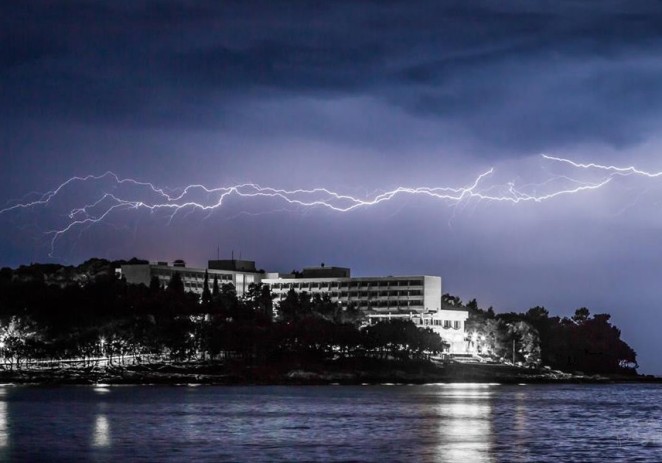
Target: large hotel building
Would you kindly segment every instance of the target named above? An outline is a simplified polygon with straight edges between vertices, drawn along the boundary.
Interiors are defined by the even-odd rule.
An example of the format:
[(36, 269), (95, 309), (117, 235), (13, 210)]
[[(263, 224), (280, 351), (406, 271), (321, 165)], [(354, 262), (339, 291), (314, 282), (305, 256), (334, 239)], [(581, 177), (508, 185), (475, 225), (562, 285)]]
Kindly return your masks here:
[(465, 323), (469, 313), (462, 309), (441, 308), (442, 282), (439, 276), (351, 277), (350, 268), (320, 266), (308, 268), (294, 274), (269, 273), (256, 270), (255, 261), (233, 260), (209, 260), (207, 269), (187, 267), (181, 259), (170, 264), (163, 262), (122, 266), (122, 273), (129, 283), (148, 285), (155, 275), (165, 287), (175, 272), (179, 274), (187, 291), (202, 294), (205, 272), (208, 272), (210, 284), (216, 278), (220, 284), (232, 283), (240, 297), (252, 283), (261, 283), (269, 286), (275, 297), (276, 307), (291, 289), (312, 294), (330, 295), (331, 300), (346, 308), (351, 304), (364, 311), (370, 324), (385, 319), (403, 318), (411, 320), (419, 326), (432, 328), (450, 345), (449, 353), (466, 353), (468, 346), (465, 336)]

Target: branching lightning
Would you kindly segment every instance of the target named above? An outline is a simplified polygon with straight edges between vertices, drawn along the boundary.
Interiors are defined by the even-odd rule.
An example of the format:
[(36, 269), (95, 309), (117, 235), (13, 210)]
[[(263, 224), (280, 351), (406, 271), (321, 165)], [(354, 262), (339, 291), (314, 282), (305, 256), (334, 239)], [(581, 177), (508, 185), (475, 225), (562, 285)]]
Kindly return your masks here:
[[(388, 202), (400, 196), (423, 196), (452, 205), (474, 202), (495, 202), (515, 204), (545, 202), (561, 196), (573, 195), (603, 188), (616, 177), (634, 175), (652, 178), (662, 176), (662, 172), (646, 172), (633, 167), (620, 167), (590, 163), (584, 164), (557, 157), (542, 155), (542, 160), (569, 165), (574, 171), (591, 170), (603, 174), (599, 180), (590, 182), (581, 181), (566, 175), (555, 175), (541, 183), (518, 186), (514, 182), (498, 183), (489, 181), (495, 172), (492, 168), (480, 174), (468, 185), (461, 187), (399, 187), (364, 198), (341, 193), (325, 188), (287, 190), (247, 183), (226, 187), (209, 188), (199, 184), (189, 185), (179, 190), (158, 187), (151, 183), (129, 178), (121, 178), (113, 172), (107, 172), (101, 175), (73, 176), (56, 188), (41, 195), (33, 201), (17, 202), (0, 209), (0, 216), (23, 211), (50, 207), (63, 195), (76, 184), (101, 183), (110, 185), (102, 188), (98, 196), (87, 201), (83, 198), (81, 205), (70, 210), (63, 226), (45, 231), (50, 238), (51, 256), (58, 240), (76, 230), (81, 232), (92, 226), (105, 222), (110, 216), (124, 211), (143, 210), (153, 213), (163, 210), (170, 224), (180, 212), (204, 211), (210, 214), (222, 207), (229, 197), (264, 199), (269, 198), (297, 208), (323, 208), (338, 213), (346, 213)], [(541, 188), (544, 193), (536, 193)]]
[(568, 164), (575, 168), (584, 169), (593, 169), (606, 171), (621, 175), (637, 175), (652, 178), (656, 178), (662, 176), (662, 172), (649, 172), (640, 170), (633, 166), (625, 167), (621, 167), (610, 165), (603, 165), (595, 163), (579, 163), (566, 159), (543, 154), (542, 157), (545, 159)]

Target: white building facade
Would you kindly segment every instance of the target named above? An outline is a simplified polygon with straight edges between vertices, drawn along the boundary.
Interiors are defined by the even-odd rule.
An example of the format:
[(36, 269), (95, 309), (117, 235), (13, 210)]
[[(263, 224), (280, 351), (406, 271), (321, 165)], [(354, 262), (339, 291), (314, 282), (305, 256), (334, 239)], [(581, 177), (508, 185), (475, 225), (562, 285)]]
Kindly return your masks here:
[(465, 339), (465, 324), (468, 317), (468, 311), (455, 309), (450, 310), (441, 308), (442, 282), (439, 276), (424, 276), (350, 277), (350, 269), (334, 267), (306, 268), (298, 275), (259, 272), (255, 270), (254, 263), (249, 261), (210, 261), (208, 269), (186, 267), (181, 265), (168, 265), (164, 263), (129, 265), (122, 266), (122, 273), (129, 283), (149, 285), (152, 277), (156, 276), (162, 286), (166, 286), (174, 273), (180, 274), (185, 290), (202, 295), (205, 272), (209, 274), (209, 286), (216, 277), (220, 285), (227, 283), (233, 284), (238, 296), (242, 296), (252, 283), (261, 283), (270, 287), (277, 307), (291, 289), (299, 293), (327, 295), (333, 301), (345, 308), (352, 305), (365, 313), (370, 324), (387, 319), (409, 319), (422, 328), (430, 328), (441, 336), (449, 345), (448, 354), (467, 353), (467, 343)]
[(166, 287), (172, 277), (173, 273), (178, 273), (180, 276), (184, 285), (185, 291), (194, 293), (201, 295), (203, 290), (205, 271), (209, 276), (209, 285), (210, 290), (215, 277), (218, 281), (219, 286), (230, 283), (234, 286), (238, 296), (242, 296), (251, 284), (260, 282), (262, 274), (256, 272), (195, 268), (168, 265), (164, 263), (149, 264), (122, 265), (122, 273), (129, 283), (149, 285), (153, 276), (157, 277), (162, 287)]

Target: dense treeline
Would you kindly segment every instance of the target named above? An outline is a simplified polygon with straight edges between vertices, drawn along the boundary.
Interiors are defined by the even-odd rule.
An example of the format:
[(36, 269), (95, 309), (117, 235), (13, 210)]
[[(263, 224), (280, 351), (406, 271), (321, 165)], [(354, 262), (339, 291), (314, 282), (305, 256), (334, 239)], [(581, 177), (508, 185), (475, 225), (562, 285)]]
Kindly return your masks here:
[(149, 286), (128, 284), (115, 276), (114, 269), (123, 263), (94, 259), (76, 268), (50, 265), (34, 265), (13, 270), (5, 268), (0, 271), (0, 356), (10, 368), (19, 368), (28, 361), (78, 358), (90, 364), (104, 357), (113, 362), (137, 361), (234, 358), (247, 362), (277, 361), (281, 359), (321, 360), (350, 356), (366, 356), (405, 359), (420, 358), (443, 351), (444, 345), (440, 337), (428, 329), (420, 329), (410, 322), (400, 321), (385, 322), (359, 329), (363, 314), (354, 308), (343, 309), (328, 298), (291, 291), (281, 304), (275, 318), (273, 298), (269, 288), (260, 284), (251, 285), (244, 296), (238, 297), (232, 285), (206, 280), (202, 297), (186, 292), (177, 273), (164, 289), (155, 278)]
[(525, 363), (531, 365), (547, 365), (552, 368), (567, 371), (580, 371), (591, 374), (635, 374), (637, 366), (635, 351), (620, 338), (621, 331), (610, 323), (610, 314), (591, 314), (587, 308), (579, 308), (573, 317), (550, 316), (548, 311), (542, 307), (534, 307), (523, 313), (505, 313), (495, 314), (492, 308), (485, 310), (479, 308), (475, 298), (463, 306), (461, 299), (446, 294), (443, 298), (444, 304), (454, 307), (466, 307), (470, 315), (466, 325), (468, 338), (477, 352), (506, 360)]
[[(115, 269), (127, 262), (92, 259), (77, 267), (66, 267), (52, 264), (23, 266), (17, 269), (0, 268), (0, 363), (13, 369), (35, 360), (79, 359), (90, 364), (106, 357), (110, 362), (203, 359), (237, 359), (246, 363), (299, 359), (302, 363), (347, 357), (371, 357), (405, 359), (421, 358), (443, 351), (445, 343), (432, 330), (422, 329), (407, 321), (384, 322), (362, 328), (363, 314), (354, 307), (343, 309), (328, 298), (291, 291), (276, 308), (269, 287), (254, 284), (239, 298), (233, 286), (206, 279), (202, 297), (184, 291), (184, 286), (177, 273), (164, 289), (155, 278), (149, 286), (128, 284), (115, 276)], [(589, 373), (636, 373), (636, 354), (620, 337), (620, 331), (611, 324), (608, 314), (590, 314), (586, 308), (578, 309), (572, 318), (552, 316), (543, 307), (535, 307), (524, 313), (495, 313), (492, 309), (482, 310), (474, 299), (465, 304), (458, 298), (445, 293), (441, 305), (447, 308), (466, 308), (470, 315), (466, 325), (467, 342), (471, 350), (486, 357), (533, 366), (546, 365), (556, 369)]]

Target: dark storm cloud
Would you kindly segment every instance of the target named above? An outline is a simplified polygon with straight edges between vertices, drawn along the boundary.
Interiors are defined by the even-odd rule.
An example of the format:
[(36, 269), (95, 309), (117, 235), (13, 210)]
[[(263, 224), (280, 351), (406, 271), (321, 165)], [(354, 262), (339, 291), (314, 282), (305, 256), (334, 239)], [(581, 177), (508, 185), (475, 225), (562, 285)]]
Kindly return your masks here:
[(315, 5), (309, 2), (111, 2), (5, 2), (2, 8), (0, 66), (2, 119), (45, 117), (115, 125), (148, 126), (157, 125), (214, 126), (225, 121), (225, 113), (255, 98), (285, 98), (289, 95), (317, 97), (367, 95), (448, 127), (458, 127), (458, 137), (471, 137), (489, 144), (528, 152), (575, 143), (598, 140), (620, 146), (639, 141), (651, 128), (644, 122), (657, 117), (662, 109), (662, 93), (657, 84), (662, 78), (662, 67), (655, 62), (662, 48), (658, 32), (662, 23), (662, 6), (657, 2), (513, 2), (334, 2)]
[[(399, 186), (463, 186), (492, 166), (496, 171), (482, 181), (500, 193), (510, 183), (553, 189), (553, 175), (568, 175), (578, 181), (598, 181), (605, 172), (587, 172), (533, 156), (541, 151), (586, 162), (600, 162), (659, 170), (659, 129), (662, 119), (662, 3), (657, 1), (520, 0), (396, 1), (152, 0), (58, 1), (0, 1), (0, 204), (13, 204), (31, 190), (45, 192), (72, 176), (111, 171), (168, 188), (197, 182), (212, 187), (248, 182), (279, 188), (327, 187), (340, 193), (367, 196)], [(655, 332), (636, 334), (662, 322), (654, 309), (660, 298), (655, 279), (662, 270), (657, 179), (619, 177), (603, 189), (537, 203), (444, 203), (411, 196), (345, 214), (314, 208), (293, 212), (277, 202), (235, 197), (213, 214), (183, 212), (173, 219), (143, 210), (116, 211), (102, 224), (83, 227), (55, 240), (54, 259), (77, 263), (91, 257), (169, 259), (183, 257), (200, 265), (218, 249), (242, 249), (266, 269), (283, 271), (324, 261), (353, 267), (356, 275), (424, 273), (444, 276), (445, 290), (508, 311), (545, 303), (554, 314), (570, 314), (580, 305), (611, 313), (641, 345), (651, 344), (641, 358), (662, 372), (654, 344)], [(93, 203), (107, 190), (78, 184), (60, 204), (1, 215), (0, 266), (47, 260), (52, 236), (43, 233), (63, 226), (73, 208)]]

